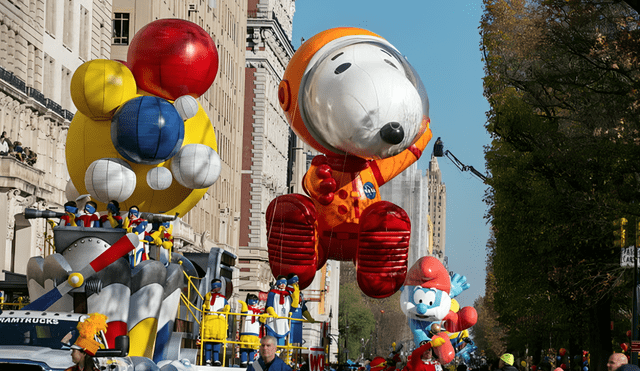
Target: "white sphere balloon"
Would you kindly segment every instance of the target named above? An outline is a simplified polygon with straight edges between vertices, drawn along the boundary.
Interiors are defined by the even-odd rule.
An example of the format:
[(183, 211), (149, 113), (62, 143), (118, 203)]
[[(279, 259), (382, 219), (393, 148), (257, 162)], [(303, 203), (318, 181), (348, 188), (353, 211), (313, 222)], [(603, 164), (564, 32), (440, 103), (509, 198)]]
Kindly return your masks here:
[(171, 170), (176, 180), (185, 187), (192, 189), (198, 189), (207, 188), (215, 183), (215, 181), (219, 178), (221, 170), (221, 163), (220, 158), (216, 151), (206, 145), (195, 143), (183, 146), (180, 150), (171, 160)]
[(101, 202), (107, 203), (111, 200), (122, 202), (129, 198), (134, 192), (136, 185), (136, 176), (130, 165), (126, 161), (116, 158), (103, 158), (95, 161), (88, 167), (85, 176), (85, 187), (92, 197)]
[(184, 121), (196, 115), (198, 111), (199, 107), (197, 100), (193, 97), (189, 95), (185, 95), (177, 98), (174, 102), (174, 105), (180, 116)]
[(171, 172), (168, 168), (162, 167), (155, 167), (148, 171), (146, 177), (147, 183), (152, 189), (157, 190), (163, 190), (169, 188), (172, 182), (172, 176)]

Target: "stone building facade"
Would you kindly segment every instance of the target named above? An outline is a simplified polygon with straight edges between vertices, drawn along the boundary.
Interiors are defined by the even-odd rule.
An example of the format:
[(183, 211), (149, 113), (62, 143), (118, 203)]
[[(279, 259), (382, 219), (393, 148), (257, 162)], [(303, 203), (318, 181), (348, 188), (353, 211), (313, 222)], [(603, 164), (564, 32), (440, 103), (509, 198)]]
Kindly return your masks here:
[[(278, 86), (294, 51), (291, 43), (295, 8), (295, 1), (250, 0), (248, 8), (245, 81), (244, 150), (242, 162), (241, 216), (238, 255), (238, 266), (240, 270), (239, 290), (245, 292), (269, 290), (269, 286), (274, 280), (269, 267), (265, 213), (269, 204), (275, 197), (288, 193), (302, 193), (301, 182), (313, 155), (308, 146), (297, 138), (290, 129), (277, 97)], [(339, 262), (329, 261), (326, 266), (317, 272), (314, 282), (304, 291), (310, 312), (316, 320), (327, 321), (332, 313), (333, 333), (337, 336), (338, 303), (340, 266)], [(304, 337), (308, 342), (305, 346), (320, 346), (320, 324), (305, 326)]]
[(65, 193), (68, 178), (64, 151), (67, 131), (75, 108), (70, 98), (69, 87), (72, 71), (87, 60), (109, 57), (111, 30), (111, 0), (78, 0), (74, 1), (17, 0), (0, 2), (0, 132), (5, 132), (12, 142), (21, 142), (23, 147), (29, 147), (38, 154), (37, 162), (32, 166), (19, 161), (13, 156), (0, 156), (0, 252), (0, 279), (4, 279), (4, 271), (24, 274), (29, 256), (47, 254), (51, 251), (46, 240), (47, 225), (44, 219), (26, 220), (22, 215), (25, 208), (46, 208), (61, 211), (66, 198)]

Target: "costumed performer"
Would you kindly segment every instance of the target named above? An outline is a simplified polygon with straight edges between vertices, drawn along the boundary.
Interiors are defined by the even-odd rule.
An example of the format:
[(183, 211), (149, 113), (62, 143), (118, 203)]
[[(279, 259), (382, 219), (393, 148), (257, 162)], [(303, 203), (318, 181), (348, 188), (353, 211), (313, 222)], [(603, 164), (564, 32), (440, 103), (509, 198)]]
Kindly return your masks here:
[(286, 290), (287, 280), (284, 275), (278, 275), (275, 286), (269, 291), (266, 306), (266, 311), (271, 317), (267, 318), (265, 325), (267, 335), (273, 336), (277, 341), (277, 345), (285, 345), (286, 338), (290, 330), (288, 318), (278, 318), (281, 317), (289, 317), (292, 307), (297, 307), (299, 299), (299, 289), (291, 293)]
[[(291, 318), (298, 319), (305, 319), (313, 323), (315, 322), (308, 309), (302, 292), (299, 292), (299, 303), (298, 307), (292, 307)], [(303, 342), (302, 337), (303, 321), (291, 320), (290, 337), (290, 343), (295, 344), (302, 344)], [(288, 282), (287, 290), (293, 295), (296, 289), (299, 291), (299, 279), (297, 275), (293, 274), (289, 274), (287, 277), (287, 284)]]
[(157, 259), (166, 266), (168, 266), (171, 260), (171, 250), (173, 246), (173, 236), (172, 234), (173, 226), (171, 222), (167, 221), (162, 223), (158, 222), (152, 223), (151, 231), (145, 234), (145, 240), (157, 247)]
[(149, 222), (140, 216), (139, 208), (135, 205), (130, 207), (122, 227), (129, 233), (133, 233), (137, 234), (141, 242), (136, 249), (129, 253), (130, 263), (132, 269), (142, 261), (149, 259), (148, 254), (148, 243), (145, 239), (145, 233)]
[(65, 215), (60, 217), (59, 226), (77, 226), (76, 219), (76, 215), (78, 211), (77, 205), (75, 201), (69, 201), (64, 204)]
[(209, 365), (219, 366), (222, 364), (219, 358), (221, 343), (214, 340), (226, 340), (227, 328), (226, 314), (230, 312), (230, 307), (226, 298), (221, 292), (222, 288), (222, 283), (220, 279), (213, 279), (211, 282), (211, 291), (206, 294), (203, 307), (204, 319), (203, 323), (204, 327), (205, 356), (206, 364)]
[(261, 324), (258, 319), (259, 315), (264, 313), (262, 309), (258, 307), (259, 299), (257, 295), (248, 293), (246, 297), (246, 302), (240, 301), (242, 314), (254, 314), (250, 315), (242, 316), (242, 327), (240, 333), (240, 342), (247, 343), (249, 344), (241, 344), (240, 352), (241, 360), (241, 366), (244, 367), (254, 362), (256, 351), (260, 346), (260, 339), (259, 337)]
[(442, 346), (447, 340), (440, 336), (434, 336), (431, 341), (421, 341), (422, 345), (413, 351), (411, 355), (410, 360), (405, 368), (407, 368), (412, 371), (442, 371), (442, 366), (438, 360), (439, 359), (434, 358), (433, 352), (433, 348)]
[(119, 202), (115, 200), (110, 200), (107, 206), (107, 214), (100, 216), (100, 223), (103, 228), (123, 228), (123, 220), (120, 214), (120, 209)]
[(100, 215), (96, 212), (97, 204), (93, 201), (87, 201), (83, 209), (79, 214), (76, 219), (76, 223), (80, 226), (87, 227), (100, 227)]
[(106, 320), (106, 316), (98, 313), (94, 313), (82, 322), (78, 323), (77, 328), (79, 331), (79, 335), (75, 342), (71, 347), (71, 356), (74, 366), (69, 367), (64, 371), (84, 371), (82, 370), (98, 371), (99, 369), (96, 365), (93, 358), (100, 347), (100, 343), (96, 339), (96, 335), (101, 331), (106, 331), (107, 327)]

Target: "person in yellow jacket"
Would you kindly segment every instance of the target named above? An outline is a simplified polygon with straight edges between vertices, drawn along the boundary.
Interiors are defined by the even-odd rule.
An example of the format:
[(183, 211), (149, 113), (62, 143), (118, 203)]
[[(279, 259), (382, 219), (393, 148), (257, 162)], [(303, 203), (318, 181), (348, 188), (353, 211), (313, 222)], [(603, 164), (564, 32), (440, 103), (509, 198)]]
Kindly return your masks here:
[(215, 340), (222, 340), (226, 339), (227, 331), (227, 323), (226, 314), (230, 312), (230, 307), (226, 298), (221, 292), (222, 287), (222, 283), (220, 279), (213, 279), (211, 282), (211, 291), (207, 293), (204, 300), (203, 309), (204, 320), (203, 325), (205, 348), (205, 359), (207, 365), (221, 366), (219, 355), (221, 346), (221, 342), (215, 342)]

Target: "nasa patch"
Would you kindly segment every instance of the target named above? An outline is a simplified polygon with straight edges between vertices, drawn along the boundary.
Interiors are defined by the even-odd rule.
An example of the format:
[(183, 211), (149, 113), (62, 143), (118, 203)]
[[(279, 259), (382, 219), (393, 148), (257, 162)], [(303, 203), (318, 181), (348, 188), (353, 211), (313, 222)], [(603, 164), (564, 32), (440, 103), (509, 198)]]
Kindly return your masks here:
[(376, 190), (374, 186), (371, 182), (368, 182), (363, 185), (363, 189), (365, 196), (369, 199), (374, 199), (376, 196)]

